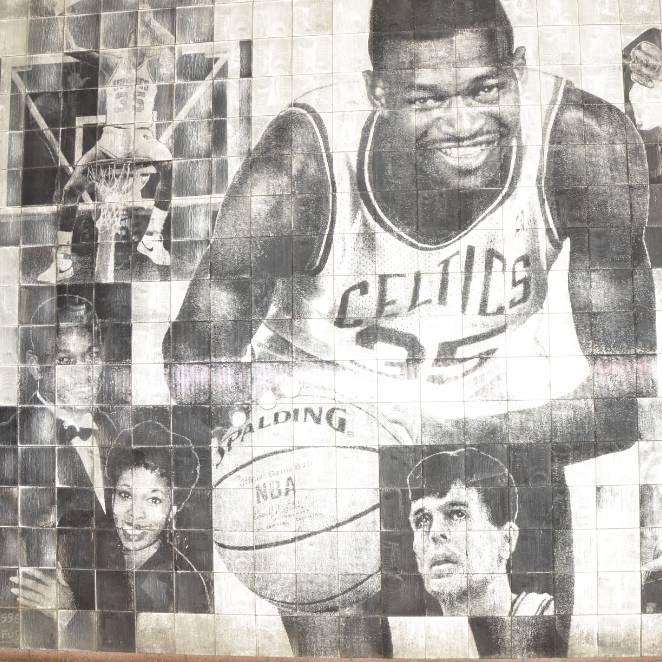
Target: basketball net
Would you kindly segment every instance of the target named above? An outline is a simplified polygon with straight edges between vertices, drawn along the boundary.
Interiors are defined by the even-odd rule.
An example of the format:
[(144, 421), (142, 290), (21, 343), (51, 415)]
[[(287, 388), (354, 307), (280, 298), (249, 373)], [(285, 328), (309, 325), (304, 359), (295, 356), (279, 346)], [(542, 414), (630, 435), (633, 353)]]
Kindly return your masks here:
[(90, 180), (95, 186), (97, 202), (103, 203), (100, 207), (100, 212), (96, 221), (96, 225), (98, 232), (98, 242), (95, 267), (95, 281), (100, 282), (114, 282), (115, 238), (121, 228), (126, 208), (131, 205), (133, 189), (133, 170), (130, 163), (124, 163), (119, 167), (115, 162), (105, 166), (98, 165), (90, 169)]

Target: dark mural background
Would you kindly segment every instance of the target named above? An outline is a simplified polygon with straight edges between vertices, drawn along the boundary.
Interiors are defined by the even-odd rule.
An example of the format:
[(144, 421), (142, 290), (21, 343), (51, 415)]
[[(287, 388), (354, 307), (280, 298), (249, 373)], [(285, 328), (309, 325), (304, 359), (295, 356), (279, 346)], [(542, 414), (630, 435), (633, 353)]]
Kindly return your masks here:
[(662, 541), (657, 309), (662, 255), (659, 142), (662, 123), (662, 20), (658, 1), (497, 0), (5, 0), (0, 9), (0, 646), (193, 654), (433, 658), (656, 655), (662, 644)]

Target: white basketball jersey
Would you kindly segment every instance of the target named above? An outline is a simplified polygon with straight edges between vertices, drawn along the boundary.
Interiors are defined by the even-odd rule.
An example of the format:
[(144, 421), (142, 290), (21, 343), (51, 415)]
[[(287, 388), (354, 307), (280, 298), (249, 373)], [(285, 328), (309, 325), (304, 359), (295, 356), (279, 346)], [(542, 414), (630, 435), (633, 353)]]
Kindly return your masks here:
[(588, 375), (588, 365), (577, 340), (568, 293), (568, 249), (557, 236), (543, 187), (549, 138), (566, 84), (562, 79), (527, 70), (519, 81), (521, 97), (521, 126), (519, 139), (514, 142), (507, 182), (497, 199), (461, 233), (437, 245), (421, 243), (398, 228), (383, 211), (371, 188), (368, 166), (378, 112), (318, 113), (304, 103), (293, 107), (308, 117), (325, 144), (324, 130), (337, 144), (354, 145), (350, 151), (334, 151), (328, 155), (328, 175), (336, 202), (312, 273), (278, 281), (269, 314), (252, 342), (256, 358), (273, 356), (273, 347), (290, 344), (274, 321), (292, 317), (292, 354), (334, 362), (346, 376), (347, 389), (360, 398), (362, 385), (377, 382), (380, 402), (420, 402), (423, 415), (445, 418), (481, 416), (532, 406), (570, 392)]

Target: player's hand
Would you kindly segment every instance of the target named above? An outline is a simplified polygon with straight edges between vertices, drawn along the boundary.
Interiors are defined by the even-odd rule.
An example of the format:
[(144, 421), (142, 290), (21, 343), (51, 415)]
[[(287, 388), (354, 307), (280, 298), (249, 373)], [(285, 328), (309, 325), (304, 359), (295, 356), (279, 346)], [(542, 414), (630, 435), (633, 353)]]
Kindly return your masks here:
[(64, 576), (59, 563), (54, 577), (51, 572), (41, 570), (37, 568), (22, 569), (21, 577), (15, 576), (10, 577), (10, 582), (15, 585), (9, 590), (17, 597), (19, 607), (28, 609), (49, 610), (62, 609), (69, 610), (74, 609), (75, 603), (73, 594)]
[(631, 79), (635, 82), (646, 87), (651, 88), (655, 86), (656, 82), (662, 80), (662, 50), (650, 42), (644, 41), (640, 43), (631, 51), (630, 58), (624, 61), (629, 66)]

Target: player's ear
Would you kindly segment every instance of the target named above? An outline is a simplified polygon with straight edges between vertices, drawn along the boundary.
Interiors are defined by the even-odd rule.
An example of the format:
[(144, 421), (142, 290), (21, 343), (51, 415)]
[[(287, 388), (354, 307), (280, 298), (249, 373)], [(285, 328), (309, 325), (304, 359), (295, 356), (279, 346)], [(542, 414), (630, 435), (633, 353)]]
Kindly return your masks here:
[(371, 70), (362, 71), (367, 94), (372, 104), (375, 109), (382, 109), (385, 103), (384, 98), (384, 87), (380, 76)]
[(40, 381), (41, 372), (39, 360), (35, 352), (31, 348), (26, 350), (25, 360), (28, 367), (29, 374), (37, 381)]
[(503, 535), (501, 541), (501, 548), (500, 553), (502, 560), (507, 561), (512, 556), (513, 552), (516, 547), (519, 535), (519, 527), (513, 522), (508, 522), (503, 526), (502, 531)]
[(526, 51), (525, 47), (521, 46), (515, 49), (512, 59), (513, 67), (526, 67)]

